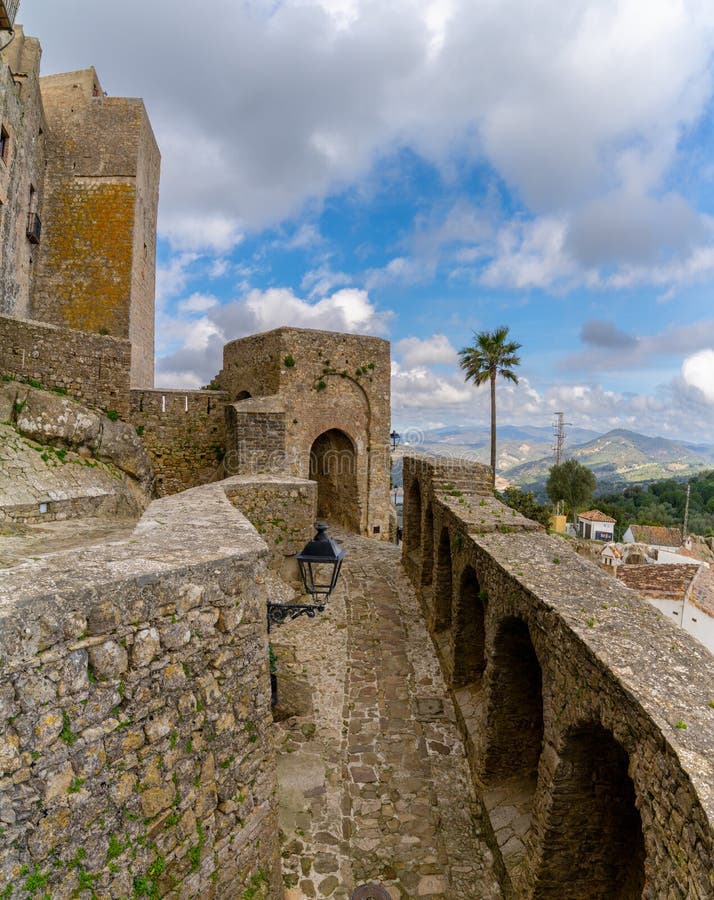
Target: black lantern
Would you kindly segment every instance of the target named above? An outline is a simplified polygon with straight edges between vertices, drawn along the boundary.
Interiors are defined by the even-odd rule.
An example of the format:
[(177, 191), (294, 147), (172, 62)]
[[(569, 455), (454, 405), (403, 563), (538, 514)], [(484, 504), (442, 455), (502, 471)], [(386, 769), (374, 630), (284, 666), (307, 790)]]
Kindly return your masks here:
[(398, 444), (400, 443), (401, 437), (394, 429), (390, 434), (390, 438), (392, 443), (392, 450), (395, 451)]
[(313, 619), (317, 612), (322, 612), (326, 602), (336, 585), (346, 551), (327, 535), (327, 523), (316, 523), (316, 535), (296, 556), (301, 576), (306, 593), (315, 601), (311, 604), (288, 604), (268, 602), (268, 632), (273, 624), (294, 619), (304, 614)]
[(316, 523), (316, 533), (313, 539), (296, 555), (305, 591), (314, 598), (319, 606), (323, 607), (336, 585), (346, 551), (339, 546), (327, 533), (327, 523)]

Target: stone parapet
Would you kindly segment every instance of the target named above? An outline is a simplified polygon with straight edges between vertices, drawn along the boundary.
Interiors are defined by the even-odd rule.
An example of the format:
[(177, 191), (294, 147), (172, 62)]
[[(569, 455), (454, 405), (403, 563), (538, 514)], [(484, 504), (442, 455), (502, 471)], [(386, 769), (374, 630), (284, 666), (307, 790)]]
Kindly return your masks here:
[(492, 818), (494, 840), (517, 897), (561, 896), (566, 883), (568, 897), (616, 896), (704, 898), (714, 896), (714, 792), (714, 714), (711, 687), (714, 682), (714, 657), (637, 595), (534, 524), (479, 493), (447, 488), (430, 480), (431, 468), (407, 458), (404, 467), (405, 527), (403, 560), (417, 591), (458, 704), (473, 770)]
[(98, 334), (91, 334), (41, 322), (20, 320), (0, 315), (0, 374), (27, 381), (34, 381), (46, 387), (63, 391), (88, 406), (114, 411), (124, 418), (128, 416), (131, 351), (130, 341)]
[(4, 572), (0, 592), (0, 893), (11, 887), (29, 892), (32, 883), (54, 898), (68, 898), (86, 891), (113, 897), (177, 895), (186, 896), (281, 896), (274, 759), (269, 730), (271, 721), (264, 573), (268, 553), (264, 541), (215, 484), (153, 502), (129, 539), (23, 563)]
[(159, 497), (218, 480), (223, 474), (222, 462), (226, 453), (225, 408), (229, 396), (221, 391), (196, 391), (155, 389), (151, 390), (132, 390), (130, 396), (130, 416), (152, 461), (155, 474), (155, 492)]

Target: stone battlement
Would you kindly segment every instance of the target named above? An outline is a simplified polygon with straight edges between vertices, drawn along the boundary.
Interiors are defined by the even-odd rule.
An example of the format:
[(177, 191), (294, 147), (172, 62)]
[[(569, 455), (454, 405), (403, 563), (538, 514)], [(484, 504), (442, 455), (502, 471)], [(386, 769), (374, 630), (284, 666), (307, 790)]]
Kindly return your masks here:
[[(635, 594), (522, 516), (479, 493), (447, 489), (431, 476), (436, 468), (406, 457), (404, 463), (405, 519), (404, 564), (417, 589), (461, 713), (474, 776), (481, 782), (504, 867), (517, 896), (560, 896), (566, 882), (570, 898), (611, 897), (628, 884), (625, 896), (706, 898), (714, 893), (711, 859), (714, 854), (714, 736), (711, 686), (714, 682), (714, 659), (705, 649)], [(504, 826), (504, 808), (510, 804), (525, 816), (520, 837)], [(478, 481), (481, 467), (473, 467)]]

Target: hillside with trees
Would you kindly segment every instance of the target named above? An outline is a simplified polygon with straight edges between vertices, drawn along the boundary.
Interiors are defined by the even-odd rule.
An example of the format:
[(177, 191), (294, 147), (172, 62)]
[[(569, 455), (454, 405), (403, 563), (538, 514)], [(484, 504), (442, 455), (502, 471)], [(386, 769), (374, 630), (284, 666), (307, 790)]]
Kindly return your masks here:
[[(619, 491), (599, 495), (594, 501), (597, 507), (617, 520), (616, 534), (620, 535), (631, 523), (670, 526), (681, 526), (684, 518), (686, 498), (686, 483), (671, 479), (651, 483), (647, 486), (630, 485)], [(688, 480), (691, 489), (687, 532), (696, 534), (714, 535), (714, 469), (699, 473)]]

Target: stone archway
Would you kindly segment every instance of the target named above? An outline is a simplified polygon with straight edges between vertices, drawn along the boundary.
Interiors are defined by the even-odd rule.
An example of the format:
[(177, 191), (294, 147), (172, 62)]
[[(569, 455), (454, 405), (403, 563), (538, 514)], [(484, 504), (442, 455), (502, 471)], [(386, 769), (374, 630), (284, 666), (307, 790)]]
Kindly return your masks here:
[(320, 434), (313, 443), (310, 451), (309, 470), (311, 479), (318, 483), (317, 517), (331, 524), (340, 525), (359, 534), (361, 515), (357, 477), (357, 461), (355, 447), (349, 436), (339, 429), (331, 429)]
[(515, 896), (523, 896), (522, 881), (527, 875), (527, 850), (531, 834), (531, 824), (543, 738), (542, 671), (525, 621), (516, 617), (507, 617), (497, 627), (484, 678), (486, 718), (484, 758), (481, 773), (486, 787), (482, 796), (492, 822), (503, 816), (508, 825), (498, 830), (496, 837), (504, 865), (512, 882)]
[(484, 776), (487, 781), (510, 776), (521, 776), (533, 779), (532, 785), (535, 790), (535, 778), (542, 747), (543, 733), (542, 673), (530, 636), (527, 624), (520, 618), (508, 617), (498, 625), (488, 672), (488, 719)]
[(427, 507), (424, 519), (424, 524), (422, 532), (422, 557), (421, 580), (422, 588), (430, 589), (433, 581), (434, 551), (434, 543), (433, 532), (434, 528), (432, 504), (430, 503)]
[(432, 627), (435, 632), (447, 630), (451, 627), (452, 607), (452, 560), (450, 534), (448, 528), (444, 527), (441, 531), (436, 556), (436, 566), (434, 576), (433, 612)]
[(405, 551), (408, 556), (416, 555), (413, 560), (417, 563), (420, 557), (421, 545), (421, 527), (422, 509), (421, 492), (418, 480), (414, 480), (405, 495), (406, 503), (404, 511), (404, 533)]
[(486, 602), (475, 571), (469, 564), (463, 571), (460, 581), (454, 620), (453, 655), (452, 677), (454, 686), (458, 687), (474, 682), (481, 674), (485, 667), (485, 620)]
[(644, 885), (644, 869), (645, 851), (641, 819), (635, 803), (635, 790), (628, 773), (628, 755), (611, 733), (597, 724), (572, 731), (566, 738), (550, 789), (551, 801), (548, 806), (544, 826), (544, 837), (540, 852), (541, 863), (536, 875), (533, 897), (539, 900), (554, 900), (563, 896), (563, 886), (567, 884), (567, 896), (573, 900), (632, 900), (641, 897)]

